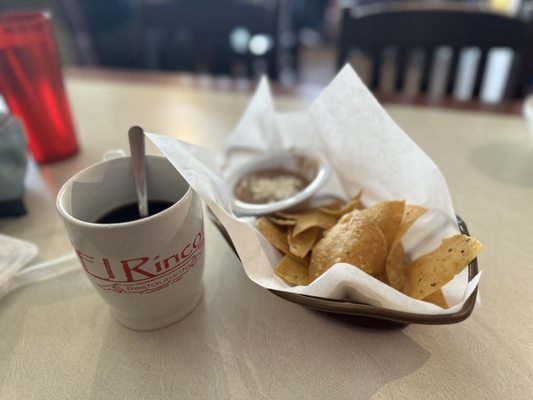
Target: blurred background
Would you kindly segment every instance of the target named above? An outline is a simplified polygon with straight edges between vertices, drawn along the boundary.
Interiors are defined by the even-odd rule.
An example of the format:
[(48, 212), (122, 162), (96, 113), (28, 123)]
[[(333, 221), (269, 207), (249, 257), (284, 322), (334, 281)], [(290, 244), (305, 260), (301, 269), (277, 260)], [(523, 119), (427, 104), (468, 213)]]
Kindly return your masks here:
[(531, 90), (531, 38), (530, 21), (533, 10), (533, 0), (450, 0), (446, 1), (358, 0), (59, 0), (0, 0), (0, 12), (27, 10), (49, 10), (53, 16), (54, 29), (63, 64), (67, 66), (163, 71), (174, 71), (250, 80), (265, 74), (282, 86), (302, 85), (324, 87), (345, 62), (350, 62), (369, 86), (381, 96), (407, 100), (447, 98), (465, 102), (477, 99), (485, 103), (498, 103), (505, 99), (521, 98)]

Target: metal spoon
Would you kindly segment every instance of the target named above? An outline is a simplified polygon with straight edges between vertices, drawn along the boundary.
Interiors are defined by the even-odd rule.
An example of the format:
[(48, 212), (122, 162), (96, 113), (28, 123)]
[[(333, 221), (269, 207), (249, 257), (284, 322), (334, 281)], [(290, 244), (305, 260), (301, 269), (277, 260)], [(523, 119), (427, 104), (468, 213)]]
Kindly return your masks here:
[(140, 126), (134, 126), (129, 129), (129, 140), (132, 164), (132, 170), (134, 177), (135, 184), (138, 202), (139, 212), (140, 217), (143, 218), (148, 216), (147, 187), (146, 180), (145, 154), (144, 131)]

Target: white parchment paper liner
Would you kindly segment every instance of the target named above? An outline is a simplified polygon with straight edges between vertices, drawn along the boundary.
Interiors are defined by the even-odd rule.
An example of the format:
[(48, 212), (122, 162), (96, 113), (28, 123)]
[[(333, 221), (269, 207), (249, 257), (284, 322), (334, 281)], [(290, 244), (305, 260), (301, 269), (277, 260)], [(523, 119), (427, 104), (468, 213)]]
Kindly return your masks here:
[(282, 256), (255, 230), (253, 218), (236, 218), (231, 211), (231, 194), (224, 180), (234, 169), (255, 156), (292, 147), (313, 148), (326, 153), (336, 173), (336, 177), (326, 189), (349, 197), (364, 189), (363, 201), (367, 206), (385, 200), (405, 199), (408, 203), (426, 206), (430, 211), (412, 226), (402, 242), (408, 255), (414, 258), (438, 246), (443, 238), (459, 233), (449, 192), (443, 175), (431, 159), (407, 136), (378, 103), (350, 66), (346, 66), (305, 112), (283, 114), (275, 111), (267, 80), (263, 79), (236, 128), (228, 139), (225, 152), (218, 158), (207, 149), (168, 137), (147, 133), (150, 139), (171, 162), (203, 199), (226, 229), (233, 242), (249, 278), (265, 288), (335, 299), (348, 299), (396, 310), (425, 314), (442, 314), (457, 312), (478, 285), (480, 274), (468, 284), (466, 269), (443, 289), (450, 306), (446, 311), (434, 305), (408, 297), (348, 264), (338, 263), (310, 285), (291, 287), (274, 274), (273, 269)]

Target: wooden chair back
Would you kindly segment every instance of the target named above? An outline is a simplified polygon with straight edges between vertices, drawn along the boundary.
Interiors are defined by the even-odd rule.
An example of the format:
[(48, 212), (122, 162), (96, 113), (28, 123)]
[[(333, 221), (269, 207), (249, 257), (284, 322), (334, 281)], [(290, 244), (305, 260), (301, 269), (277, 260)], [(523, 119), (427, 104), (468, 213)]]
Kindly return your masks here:
[(493, 48), (511, 48), (514, 54), (511, 71), (505, 92), (505, 98), (521, 98), (525, 93), (532, 72), (531, 53), (533, 44), (530, 24), (518, 19), (473, 9), (447, 8), (432, 8), (418, 9), (397, 5), (393, 7), (384, 6), (367, 13), (353, 14), (351, 9), (345, 9), (343, 16), (337, 62), (339, 69), (347, 62), (353, 49), (358, 49), (371, 59), (372, 69), (369, 85), (373, 90), (379, 88), (383, 64), (384, 50), (394, 48), (395, 67), (394, 88), (398, 92), (404, 89), (408, 64), (413, 60), (412, 55), (416, 51), (418, 63), (421, 69), (420, 78), (419, 93), (427, 93), (429, 87), (437, 49), (445, 47), (452, 50), (444, 89), (445, 95), (453, 94), (462, 49), (476, 48), (480, 51), (472, 96), (479, 96), (489, 52)]

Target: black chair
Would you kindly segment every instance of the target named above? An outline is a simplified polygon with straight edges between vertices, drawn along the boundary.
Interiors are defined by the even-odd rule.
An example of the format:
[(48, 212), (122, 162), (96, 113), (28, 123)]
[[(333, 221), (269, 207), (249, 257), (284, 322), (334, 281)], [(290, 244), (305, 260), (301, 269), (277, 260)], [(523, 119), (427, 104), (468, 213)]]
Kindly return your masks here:
[[(278, 79), (278, 10), (277, 1), (271, 4), (259, 5), (226, 0), (214, 2), (205, 0), (185, 1), (157, 4), (142, 4), (140, 11), (142, 39), (145, 49), (144, 54), (146, 66), (151, 69), (166, 69), (208, 73), (214, 75), (245, 76), (250, 77), (256, 75), (258, 67), (274, 79)], [(258, 44), (265, 48), (264, 38), (270, 38), (267, 51), (262, 54), (256, 54), (248, 47), (247, 34), (249, 39), (255, 35), (263, 35), (263, 42)], [(235, 41), (241, 39), (242, 48), (231, 45), (231, 34), (236, 34)]]
[(531, 25), (524, 21), (475, 9), (467, 9), (457, 6), (442, 8), (423, 8), (406, 6), (399, 4), (374, 6), (367, 12), (360, 8), (358, 15), (353, 15), (352, 9), (346, 9), (343, 15), (337, 63), (339, 69), (348, 61), (352, 50), (357, 49), (370, 58), (372, 63), (372, 70), (369, 85), (372, 90), (379, 89), (384, 50), (394, 48), (395, 64), (394, 88), (398, 93), (404, 89), (406, 72), (413, 55), (417, 53), (418, 63), (421, 67), (419, 93), (427, 94), (436, 50), (444, 45), (452, 50), (444, 91), (446, 96), (453, 93), (461, 50), (467, 48), (478, 48), (480, 53), (473, 91), (473, 97), (479, 96), (488, 55), (490, 49), (498, 47), (510, 48), (514, 51), (513, 64), (505, 92), (505, 98), (520, 98), (524, 96), (532, 70), (531, 49), (533, 44)]

